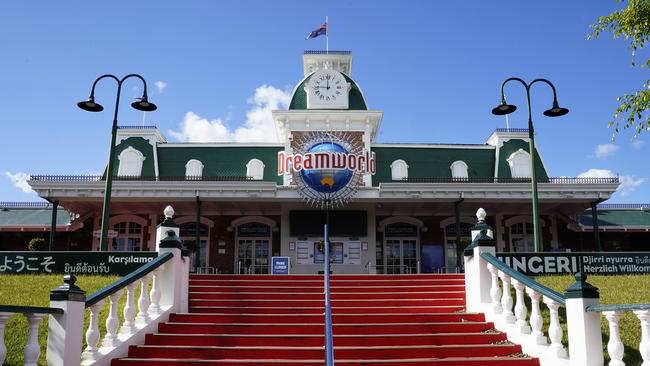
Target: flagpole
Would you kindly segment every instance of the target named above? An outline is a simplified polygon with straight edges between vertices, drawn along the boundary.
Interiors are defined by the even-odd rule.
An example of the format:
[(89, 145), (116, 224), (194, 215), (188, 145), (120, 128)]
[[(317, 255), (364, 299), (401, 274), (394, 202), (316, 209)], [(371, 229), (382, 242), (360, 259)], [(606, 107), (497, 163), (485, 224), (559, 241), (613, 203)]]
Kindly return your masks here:
[(326, 52), (328, 55), (329, 51), (329, 37), (328, 32), (329, 34), (329, 29), (328, 16), (326, 16), (326, 23), (325, 21), (326, 27), (326, 34), (325, 32), (326, 38)]

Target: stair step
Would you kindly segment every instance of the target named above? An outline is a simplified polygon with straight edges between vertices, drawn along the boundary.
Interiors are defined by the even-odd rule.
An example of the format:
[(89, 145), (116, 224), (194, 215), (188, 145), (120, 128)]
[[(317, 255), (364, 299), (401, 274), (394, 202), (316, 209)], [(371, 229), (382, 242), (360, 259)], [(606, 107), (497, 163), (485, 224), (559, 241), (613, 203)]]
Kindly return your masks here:
[[(195, 313), (229, 313), (236, 314), (240, 313), (255, 314), (323, 314), (324, 306), (308, 306), (304, 307), (282, 306), (272, 306), (267, 306), (191, 306), (191, 311)], [(363, 314), (386, 313), (400, 313), (404, 314), (413, 313), (454, 313), (465, 309), (463, 304), (458, 306), (363, 306), (342, 306), (332, 307), (333, 314)]]
[[(473, 358), (463, 357), (442, 359), (434, 358), (414, 359), (416, 358), (402, 358), (395, 360), (382, 360), (336, 359), (336, 366), (396, 366), (415, 365), (438, 366), (499, 366), (503, 365), (510, 366), (540, 366), (537, 359), (524, 357), (520, 358), (508, 357), (489, 357), (485, 358), (477, 357)], [(322, 358), (310, 360), (264, 359), (253, 360), (249, 359), (231, 360), (196, 360), (164, 359), (158, 358), (146, 359), (131, 358), (127, 359), (116, 359), (112, 361), (111, 366), (185, 366), (189, 365), (212, 366), (260, 366), (264, 365), (283, 366), (306, 366), (323, 365), (324, 362)]]
[[(305, 334), (301, 335), (287, 334), (257, 334), (243, 335), (221, 334), (186, 334), (159, 333), (155, 334), (147, 334), (145, 343), (149, 345), (209, 346), (253, 346), (257, 345), (272, 346), (321, 346), (325, 343), (323, 334)], [(507, 339), (505, 333), (430, 333), (426, 334), (369, 334), (333, 335), (334, 346), (420, 345), (471, 344), (490, 344)]]
[[(129, 347), (129, 355), (133, 357), (159, 357), (168, 358), (235, 359), (239, 358), (250, 359), (315, 359), (323, 356), (323, 346), (303, 347), (255, 346), (222, 347), (218, 346), (164, 346), (144, 345)], [(395, 359), (403, 357), (405, 353), (414, 358), (433, 358), (462, 357), (470, 353), (476, 357), (507, 356), (521, 351), (521, 346), (512, 344), (494, 345), (478, 345), (428, 345), (352, 347), (344, 346), (334, 348), (334, 358), (348, 359), (352, 358), (371, 359)]]
[[(245, 314), (247, 313), (233, 314), (203, 313), (193, 313), (171, 314), (169, 318), (169, 322), (208, 323), (254, 323), (258, 324), (277, 323), (291, 324), (296, 323), (305, 324), (322, 323), (324, 318), (322, 314)], [(485, 320), (483, 314), (459, 313), (429, 313), (393, 314), (384, 313), (370, 314), (337, 314), (333, 315), (332, 320), (334, 324), (377, 323), (424, 322), (463, 322), (470, 321), (479, 322)]]
[[(324, 334), (324, 324), (265, 324), (243, 323), (181, 323), (167, 322), (159, 324), (158, 331), (162, 333), (218, 334), (257, 334), (270, 333), (297, 334)], [(386, 323), (364, 324), (333, 324), (333, 334), (400, 334), (454, 332), (459, 333), (480, 332), (493, 329), (493, 324), (485, 322), (465, 322), (461, 323), (445, 322), (431, 322), (427, 323)]]
[[(460, 280), (464, 280), (464, 274), (420, 274), (402, 275), (398, 274), (394, 275), (373, 274), (369, 275), (339, 275), (330, 276), (331, 281), (337, 281), (341, 280), (346, 281), (393, 281), (422, 280), (447, 280), (451, 279)], [(190, 280), (200, 280), (204, 279), (213, 280), (256, 280), (266, 280), (275, 281), (279, 280), (294, 281), (323, 281), (323, 275), (291, 275), (287, 276), (269, 275), (247, 275), (225, 274), (220, 275), (204, 274), (190, 274)]]
[[(394, 293), (417, 292), (439, 292), (443, 293), (452, 291), (459, 293), (464, 293), (464, 285), (449, 284), (396, 286), (384, 285), (378, 286), (331, 286), (331, 293), (383, 293), (390, 292)], [(323, 293), (323, 286), (289, 286), (289, 283), (285, 286), (278, 286), (277, 284), (273, 286), (238, 286), (220, 285), (190, 284), (189, 289), (190, 292), (234, 292), (241, 293), (264, 292), (293, 293)]]
[[(323, 307), (324, 303), (323, 299), (306, 300), (284, 299), (240, 299), (236, 298), (226, 299), (191, 298), (189, 302), (190, 306), (240, 306), (244, 307), (251, 306), (274, 306), (283, 305), (301, 307), (312, 307), (316, 306)], [(464, 307), (465, 303), (464, 299), (428, 299), (416, 298), (406, 299), (339, 299), (331, 301), (332, 307), (336, 308), (340, 306), (348, 307), (353, 306), (366, 307), (380, 304), (384, 306), (398, 306), (402, 305), (415, 306), (447, 306)]]

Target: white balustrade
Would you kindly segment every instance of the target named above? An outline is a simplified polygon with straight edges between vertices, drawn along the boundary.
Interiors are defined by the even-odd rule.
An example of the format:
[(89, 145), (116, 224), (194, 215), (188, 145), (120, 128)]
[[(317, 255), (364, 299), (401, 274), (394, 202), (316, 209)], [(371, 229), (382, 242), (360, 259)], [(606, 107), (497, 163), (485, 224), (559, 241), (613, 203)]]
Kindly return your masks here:
[(503, 321), (507, 324), (515, 324), (516, 319), (512, 310), (513, 306), (513, 299), (511, 293), (511, 277), (500, 270), (498, 273), (503, 285), (501, 301), (502, 309), (503, 309), (502, 316)]
[(120, 333), (129, 335), (134, 333), (135, 327), (135, 313), (136, 315), (134, 304), (135, 293), (136, 283), (133, 283), (126, 286), (126, 293), (127, 293), (125, 306), (123, 310), (124, 321), (120, 330)]
[(40, 354), (40, 346), (38, 341), (38, 337), (39, 325), (45, 314), (35, 313), (26, 314), (29, 324), (29, 331), (28, 340), (24, 350), (24, 366), (37, 366), (37, 362)]
[(499, 286), (498, 277), (498, 270), (495, 266), (488, 262), (488, 269), (491, 275), (491, 285), (490, 289), (491, 307), (493, 314), (497, 315), (502, 313), (502, 307), (500, 301), (501, 294), (501, 290)]
[(641, 340), (639, 345), (639, 349), (641, 356), (643, 360), (642, 366), (646, 366), (650, 365), (650, 310), (635, 310), (634, 313), (640, 321), (641, 331)]
[(136, 324), (146, 325), (150, 319), (148, 313), (149, 304), (148, 281), (149, 275), (140, 278), (140, 294), (138, 300), (138, 313), (136, 317)]
[(554, 356), (560, 358), (567, 358), (567, 353), (562, 344), (563, 335), (563, 331), (560, 324), (558, 311), (561, 304), (554, 300), (545, 296), (544, 295), (543, 301), (549, 309), (550, 315), (550, 322), (548, 330), (549, 337), (551, 342), (549, 349)]
[(119, 340), (117, 336), (118, 326), (119, 328), (118, 308), (118, 304), (119, 300), (124, 290), (119, 290), (113, 294), (108, 297), (110, 303), (108, 316), (105, 323), (106, 327), (106, 334), (103, 340), (102, 345), (104, 347), (115, 347), (119, 344)]
[(153, 272), (152, 281), (152, 287), (150, 293), (150, 301), (149, 314), (156, 316), (160, 314), (161, 310), (159, 302), (160, 302), (161, 295), (159, 286), (158, 279), (160, 273), (164, 267), (164, 263), (162, 266), (158, 268)]
[(538, 345), (547, 345), (547, 339), (543, 332), (543, 318), (541, 314), (540, 308), (540, 304), (541, 294), (537, 292), (530, 288), (526, 288), (526, 291), (529, 296), (531, 300), (531, 313), (529, 321), (531, 330), (530, 337), (532, 339), (532, 343)]
[(524, 296), (525, 290), (525, 285), (513, 278), (512, 282), (514, 289), (515, 287), (516, 295), (515, 315), (516, 317), (516, 327), (517, 331), (521, 334), (528, 334), (532, 331), (526, 320), (528, 314), (528, 310), (525, 304)]
[(620, 335), (619, 326), (619, 322), (622, 312), (616, 311), (606, 311), (602, 313), (606, 318), (609, 324), (609, 332), (610, 330), (609, 340), (607, 346), (608, 353), (610, 357), (610, 366), (624, 366), (625, 364), (622, 360), (624, 353), (624, 346), (621, 340)]
[(86, 340), (87, 346), (84, 351), (82, 355), (82, 359), (86, 361), (92, 361), (96, 360), (99, 353), (98, 343), (100, 338), (99, 323), (99, 314), (100, 310), (104, 304), (105, 300), (104, 299), (90, 306), (90, 317), (89, 326), (86, 332)]
[(4, 362), (6, 358), (7, 350), (6, 346), (4, 342), (4, 331), (8, 320), (12, 314), (13, 313), (5, 312), (0, 312), (0, 365), (4, 364)]

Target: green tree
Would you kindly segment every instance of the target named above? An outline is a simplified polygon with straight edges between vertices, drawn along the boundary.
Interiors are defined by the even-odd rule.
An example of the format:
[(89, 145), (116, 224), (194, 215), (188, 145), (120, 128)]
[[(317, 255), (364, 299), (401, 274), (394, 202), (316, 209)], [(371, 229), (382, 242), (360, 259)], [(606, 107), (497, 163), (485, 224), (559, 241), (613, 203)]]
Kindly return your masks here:
[[(622, 38), (628, 43), (632, 54), (632, 66), (637, 66), (635, 59), (636, 53), (643, 48), (650, 37), (650, 0), (628, 0), (625, 8), (600, 17), (595, 24), (592, 24), (592, 30), (587, 39), (597, 38), (602, 32), (611, 32), (615, 39)], [(631, 94), (626, 93), (618, 98), (619, 105), (615, 111), (612, 119), (609, 123), (609, 127), (614, 128), (614, 136), (619, 133), (619, 128), (627, 129), (631, 128), (635, 131), (634, 137), (644, 131), (650, 130), (650, 80), (646, 80), (643, 88)], [(639, 66), (650, 70), (650, 57), (644, 62)], [(626, 0), (617, 0), (623, 4)]]

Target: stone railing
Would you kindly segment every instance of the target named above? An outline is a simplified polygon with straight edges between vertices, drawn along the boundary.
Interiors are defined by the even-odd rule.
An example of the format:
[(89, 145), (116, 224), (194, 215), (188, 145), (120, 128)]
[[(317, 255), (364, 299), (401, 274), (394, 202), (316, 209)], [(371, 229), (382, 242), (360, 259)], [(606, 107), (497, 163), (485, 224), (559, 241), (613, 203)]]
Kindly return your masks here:
[[(536, 282), (532, 279), (510, 267), (495, 256), (494, 240), (489, 235), (489, 227), (484, 223), (484, 210), (473, 232), (473, 241), (465, 251), (466, 311), (485, 313), (486, 319), (493, 323), (497, 330), (507, 333), (508, 340), (521, 345), (524, 353), (539, 358), (541, 366), (561, 366), (565, 365), (600, 366), (604, 364), (603, 344), (600, 317), (601, 312), (609, 322), (610, 336), (607, 348), (610, 359), (610, 366), (625, 366), (622, 360), (624, 348), (620, 338), (618, 322), (623, 312), (632, 311), (640, 321), (642, 335), (639, 348), (644, 365), (650, 365), (650, 304), (618, 305), (600, 305), (598, 289), (586, 282), (586, 276), (579, 272), (575, 276), (576, 282), (561, 294)], [(549, 317), (548, 327), (544, 330), (543, 305), (548, 309)], [(565, 307), (566, 321), (562, 324), (559, 309)], [(568, 349), (564, 347), (564, 325), (567, 330)]]
[[(38, 327), (42, 318), (49, 314), (46, 361), (48, 365), (65, 366), (99, 366), (110, 365), (111, 359), (126, 356), (129, 346), (143, 343), (145, 334), (155, 332), (159, 323), (166, 321), (172, 312), (188, 312), (189, 258), (181, 251), (182, 243), (178, 237), (179, 227), (172, 222), (173, 209), (169, 205), (165, 210), (165, 221), (158, 226), (156, 240), (157, 257), (134, 271), (87, 297), (84, 291), (75, 285), (76, 277), (72, 274), (64, 275), (64, 284), (51, 292), (49, 308), (0, 306), (0, 365), (4, 362), (6, 351), (3, 335), (5, 325), (10, 315), (23, 312), (29, 320), (29, 339), (25, 348), (25, 365), (35, 365), (40, 355), (40, 347), (38, 343)], [(108, 303), (108, 316), (105, 322), (105, 332), (101, 333), (99, 325), (99, 313)], [(84, 330), (84, 317), (89, 311), (89, 326)], [(82, 352), (82, 340), (85, 335), (86, 347)], [(120, 324), (118, 313), (122, 313), (124, 321)], [(123, 307), (118, 306), (124, 296)], [(140, 295), (136, 298), (137, 288)]]
[(40, 346), (38, 342), (38, 332), (40, 323), (43, 318), (49, 314), (55, 314), (59, 315), (63, 314), (63, 310), (59, 308), (41, 307), (17, 306), (8, 306), (0, 305), (0, 365), (4, 364), (7, 353), (7, 349), (4, 342), (4, 329), (10, 317), (15, 314), (24, 314), (28, 321), (29, 326), (28, 339), (24, 351), (24, 365), (29, 366), (36, 366), (40, 353)]

